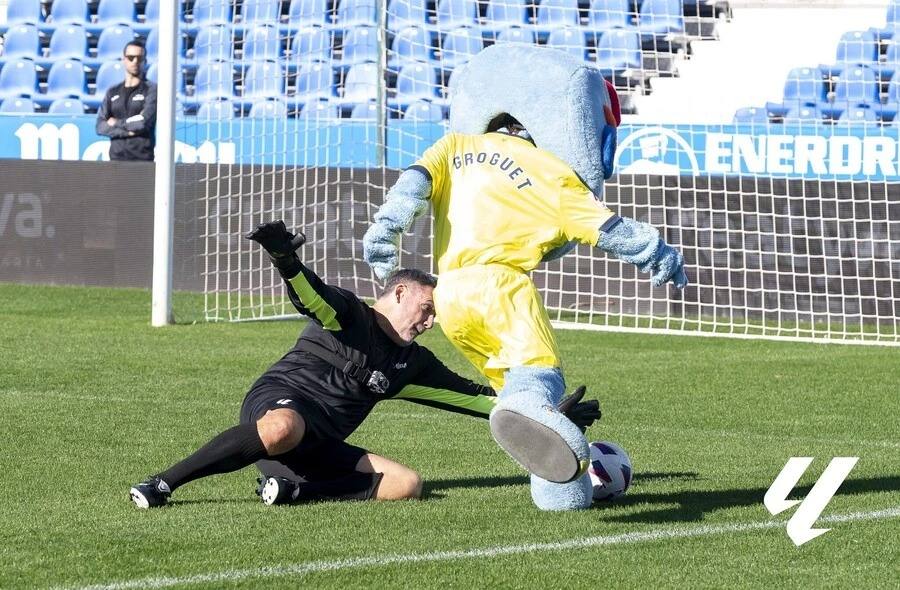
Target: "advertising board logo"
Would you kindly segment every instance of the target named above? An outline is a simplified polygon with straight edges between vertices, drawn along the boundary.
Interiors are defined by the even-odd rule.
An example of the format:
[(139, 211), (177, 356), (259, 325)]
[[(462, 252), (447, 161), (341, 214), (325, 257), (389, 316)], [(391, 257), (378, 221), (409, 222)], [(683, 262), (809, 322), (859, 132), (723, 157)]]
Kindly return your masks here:
[(659, 126), (653, 126), (639, 129), (626, 135), (619, 145), (617, 152), (615, 170), (621, 174), (677, 175), (686, 174), (699, 175), (700, 169), (694, 149), (679, 133), (671, 129)]

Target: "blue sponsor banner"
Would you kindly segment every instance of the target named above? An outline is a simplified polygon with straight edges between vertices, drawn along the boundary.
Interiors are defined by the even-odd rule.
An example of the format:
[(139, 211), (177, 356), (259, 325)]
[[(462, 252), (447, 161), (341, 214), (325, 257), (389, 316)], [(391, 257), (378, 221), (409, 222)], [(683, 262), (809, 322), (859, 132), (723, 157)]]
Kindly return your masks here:
[[(626, 125), (619, 127), (616, 172), (624, 174), (726, 176), (742, 175), (830, 180), (900, 181), (900, 145), (897, 128), (871, 125)], [(377, 130), (373, 122), (288, 119), (238, 119), (216, 122), (202, 122), (186, 119), (176, 124), (176, 157), (178, 162), (343, 167), (353, 168), (378, 166), (379, 162)], [(108, 158), (108, 141), (94, 132), (94, 116), (0, 115), (0, 158), (64, 160), (103, 160)], [(389, 120), (386, 135), (386, 167), (396, 169), (407, 167), (428, 147), (447, 131), (443, 124)]]

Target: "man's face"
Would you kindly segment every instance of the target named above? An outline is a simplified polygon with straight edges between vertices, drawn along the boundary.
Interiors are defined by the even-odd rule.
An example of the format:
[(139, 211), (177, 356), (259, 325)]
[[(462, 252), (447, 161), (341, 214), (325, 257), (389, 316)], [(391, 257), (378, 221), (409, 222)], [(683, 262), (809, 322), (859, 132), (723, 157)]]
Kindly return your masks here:
[(140, 76), (141, 71), (144, 59), (144, 49), (140, 47), (130, 45), (125, 48), (123, 56), (123, 65), (128, 73), (133, 76)]
[(429, 286), (424, 286), (411, 282), (407, 284), (398, 285), (393, 294), (396, 303), (391, 323), (396, 332), (405, 344), (411, 344), (414, 339), (425, 331), (433, 327), (435, 316), (433, 297), (433, 288)]

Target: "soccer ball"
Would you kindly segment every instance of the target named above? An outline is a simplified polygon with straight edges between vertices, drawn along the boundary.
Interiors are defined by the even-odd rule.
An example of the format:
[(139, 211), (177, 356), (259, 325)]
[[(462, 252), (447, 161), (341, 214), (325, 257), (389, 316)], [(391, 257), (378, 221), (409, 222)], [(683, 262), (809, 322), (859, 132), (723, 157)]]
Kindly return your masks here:
[(590, 442), (590, 464), (588, 471), (593, 489), (593, 499), (598, 500), (611, 500), (625, 493), (631, 483), (632, 475), (632, 468), (631, 461), (626, 451), (616, 444), (608, 441)]

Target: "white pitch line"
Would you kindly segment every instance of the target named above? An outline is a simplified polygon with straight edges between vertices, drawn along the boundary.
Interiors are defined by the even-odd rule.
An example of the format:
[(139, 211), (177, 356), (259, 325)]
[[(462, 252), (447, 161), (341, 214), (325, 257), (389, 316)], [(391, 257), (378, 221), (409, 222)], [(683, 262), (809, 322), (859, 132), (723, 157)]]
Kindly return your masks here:
[[(312, 573), (412, 563), (448, 561), (477, 558), (489, 558), (527, 553), (561, 551), (579, 548), (638, 543), (707, 536), (728, 533), (738, 533), (784, 527), (787, 522), (770, 520), (755, 523), (712, 525), (705, 525), (689, 528), (682, 527), (604, 536), (598, 536), (555, 542), (490, 547), (477, 549), (375, 556), (303, 563), (250, 569), (232, 570), (178, 577), (154, 577), (77, 587), (67, 587), (68, 590), (127, 590), (139, 588), (155, 589), (205, 583), (227, 583), (245, 580), (306, 575)], [(819, 518), (818, 523), (834, 523), (883, 519), (900, 517), (900, 506), (876, 511), (840, 514)]]
[(627, 427), (630, 429), (661, 433), (695, 434), (707, 437), (711, 436), (725, 438), (747, 438), (783, 442), (787, 440), (801, 442), (832, 445), (848, 445), (869, 446), (896, 449), (900, 449), (900, 442), (883, 440), (858, 440), (826, 438), (803, 436), (780, 436), (769, 434), (740, 431), (733, 431), (713, 430), (694, 428), (679, 428), (639, 425)]

